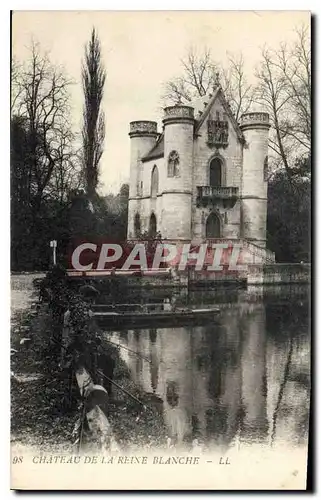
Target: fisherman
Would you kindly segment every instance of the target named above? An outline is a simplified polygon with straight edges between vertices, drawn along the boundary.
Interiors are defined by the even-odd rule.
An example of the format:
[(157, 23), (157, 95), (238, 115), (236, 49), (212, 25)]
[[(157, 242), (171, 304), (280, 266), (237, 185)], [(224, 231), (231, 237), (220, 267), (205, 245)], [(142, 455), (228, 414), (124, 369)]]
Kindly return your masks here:
[[(112, 394), (112, 383), (114, 376), (116, 349), (109, 344), (104, 344), (99, 336), (98, 330), (95, 340), (97, 356), (96, 361), (98, 370), (103, 375), (99, 375), (95, 382), (106, 388), (109, 398)], [(79, 288), (80, 293), (81, 291), (82, 297), (88, 308), (88, 314), (90, 318), (93, 318), (93, 312), (90, 306), (95, 303), (100, 294), (94, 285), (90, 283)], [(97, 328), (96, 324), (92, 322), (91, 328)]]

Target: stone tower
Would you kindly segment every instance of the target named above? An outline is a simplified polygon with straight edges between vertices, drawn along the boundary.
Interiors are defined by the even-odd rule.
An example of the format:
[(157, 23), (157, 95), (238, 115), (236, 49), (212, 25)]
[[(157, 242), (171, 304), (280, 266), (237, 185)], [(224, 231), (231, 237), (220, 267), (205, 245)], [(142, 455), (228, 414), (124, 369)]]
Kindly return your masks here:
[(130, 122), (131, 161), (130, 166), (130, 182), (128, 216), (128, 239), (137, 239), (143, 234), (150, 238), (161, 236), (162, 240), (200, 242), (223, 239), (231, 243), (236, 242), (245, 248), (250, 261), (274, 260), (274, 256), (266, 247), (267, 186), (269, 115), (263, 112), (252, 112), (242, 115), (240, 124), (236, 120), (219, 84), (215, 86), (213, 92), (187, 103), (166, 107), (163, 116), (163, 130), (158, 134), (156, 122), (146, 121)]
[(242, 237), (252, 243), (265, 248), (266, 244), (267, 193), (268, 139), (269, 127), (269, 114), (258, 112), (247, 113), (242, 115), (240, 127), (244, 136), (245, 140), (243, 151), (242, 197), (241, 210), (241, 233)]
[(191, 239), (191, 226), (193, 179), (193, 174), (194, 110), (191, 106), (177, 105), (165, 108), (163, 121), (164, 127), (164, 161), (165, 173), (163, 187), (161, 224), (161, 232), (163, 237), (169, 239)]
[(134, 121), (130, 123), (130, 129), (129, 136), (131, 140), (130, 157), (130, 171), (129, 194), (128, 215), (129, 213), (128, 226), (128, 234), (134, 234), (134, 214), (139, 213), (140, 211), (140, 199), (142, 194), (143, 170), (143, 165), (141, 161), (142, 157), (155, 145), (158, 136), (157, 129), (157, 122), (151, 121)]

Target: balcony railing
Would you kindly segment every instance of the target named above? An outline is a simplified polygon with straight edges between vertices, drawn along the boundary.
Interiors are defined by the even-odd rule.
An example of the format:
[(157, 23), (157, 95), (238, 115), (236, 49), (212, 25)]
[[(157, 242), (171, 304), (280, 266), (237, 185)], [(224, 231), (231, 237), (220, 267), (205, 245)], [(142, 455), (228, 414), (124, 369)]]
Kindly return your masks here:
[(199, 201), (210, 200), (224, 200), (237, 199), (239, 195), (239, 187), (232, 187), (210, 186), (197, 186), (197, 196)]

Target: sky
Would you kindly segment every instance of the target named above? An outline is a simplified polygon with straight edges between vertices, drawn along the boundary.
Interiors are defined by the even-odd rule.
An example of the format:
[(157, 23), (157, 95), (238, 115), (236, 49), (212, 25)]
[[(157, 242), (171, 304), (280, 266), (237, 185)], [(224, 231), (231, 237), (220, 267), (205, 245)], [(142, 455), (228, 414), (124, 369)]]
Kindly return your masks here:
[(161, 100), (165, 82), (181, 74), (181, 60), (191, 45), (201, 52), (205, 47), (210, 49), (214, 60), (226, 63), (227, 52), (236, 54), (243, 53), (246, 73), (249, 81), (253, 80), (254, 70), (260, 59), (261, 48), (265, 45), (274, 49), (283, 41), (290, 42), (295, 38), (294, 29), (302, 23), (309, 24), (310, 14), (305, 11), (121, 11), (14, 11), (12, 23), (12, 53), (21, 61), (28, 60), (28, 48), (32, 38), (40, 43), (42, 50), (49, 51), (52, 62), (64, 66), (67, 75), (75, 82), (71, 89), (72, 125), (75, 131), (81, 131), (83, 98), (81, 84), (81, 62), (84, 52), (84, 47), (90, 36), (91, 30), (95, 26), (101, 41), (103, 60), (107, 73), (103, 104), (106, 120), (105, 150), (101, 162), (101, 193), (117, 192), (123, 182), (128, 182), (130, 157), (129, 122), (133, 120), (154, 120), (160, 122), (162, 117)]

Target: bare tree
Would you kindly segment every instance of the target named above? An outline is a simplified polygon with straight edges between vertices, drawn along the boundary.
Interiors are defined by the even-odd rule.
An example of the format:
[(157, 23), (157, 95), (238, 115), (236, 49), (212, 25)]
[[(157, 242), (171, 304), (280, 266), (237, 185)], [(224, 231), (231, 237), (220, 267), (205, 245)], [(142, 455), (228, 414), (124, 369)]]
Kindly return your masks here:
[(284, 167), (291, 182), (292, 170), (294, 159), (300, 156), (309, 156), (311, 152), (311, 66), (310, 43), (307, 28), (302, 27), (296, 30), (297, 38), (292, 45), (281, 44), (278, 50), (270, 50), (265, 47), (262, 51), (262, 60), (256, 72), (258, 83), (256, 90), (256, 102), (260, 103), (269, 113), (272, 121), (272, 134), (270, 134), (270, 147), (273, 153), (275, 165)]
[(276, 161), (281, 160), (290, 180), (291, 176), (290, 166), (288, 162), (288, 147), (285, 136), (282, 133), (280, 123), (284, 114), (285, 108), (288, 98), (286, 91), (286, 87), (284, 79), (280, 77), (279, 72), (276, 72), (272, 52), (264, 48), (262, 52), (262, 61), (256, 74), (259, 83), (256, 90), (256, 101), (259, 103), (269, 112), (274, 133), (270, 135), (269, 145), (271, 149), (276, 155)]
[(190, 48), (185, 59), (181, 59), (182, 74), (176, 78), (166, 83), (164, 93), (162, 97), (164, 104), (175, 104), (185, 102), (189, 102), (198, 97), (201, 97), (212, 91), (219, 82), (233, 111), (233, 113), (237, 121), (241, 114), (248, 111), (253, 98), (253, 87), (247, 82), (244, 71), (244, 60), (242, 55), (236, 56), (229, 53), (227, 69), (213, 60), (210, 50), (206, 48), (202, 53), (198, 54), (195, 48)]
[(83, 151), (83, 167), (87, 191), (90, 201), (95, 198), (99, 175), (99, 165), (103, 152), (105, 133), (105, 121), (104, 114), (101, 110), (101, 105), (103, 97), (106, 74), (101, 58), (101, 45), (95, 29), (92, 29), (91, 38), (85, 49), (85, 58), (82, 67), (82, 82), (85, 102), (83, 112), (83, 127), (82, 131)]
[(287, 104), (289, 113), (286, 122), (281, 124), (281, 129), (282, 133), (293, 138), (294, 141), (300, 144), (304, 150), (310, 154), (311, 146), (311, 60), (310, 41), (307, 27), (302, 26), (296, 30), (297, 38), (293, 45), (289, 47), (284, 44), (282, 44), (275, 64), (279, 70), (285, 82), (286, 91), (288, 98)]
[(206, 49), (199, 55), (194, 47), (191, 47), (188, 52), (186, 58), (181, 60), (182, 71), (182, 75), (170, 81), (165, 84), (165, 91), (163, 97), (164, 101), (170, 103), (180, 103), (182, 99), (190, 102), (193, 98), (203, 96), (213, 88), (215, 83), (217, 68), (216, 64), (212, 60), (211, 54), (209, 49)]
[(11, 62), (11, 112), (15, 111), (17, 101), (20, 95), (21, 91), (20, 81), (19, 76), (21, 72), (21, 65), (17, 59), (13, 56)]
[[(81, 160), (79, 152), (71, 149), (69, 155), (60, 155), (60, 161), (57, 161), (53, 174), (48, 187), (48, 196), (58, 201), (61, 205), (69, 199), (70, 192), (77, 191), (83, 187), (83, 183), (81, 167)], [(67, 136), (60, 138), (61, 142), (58, 148), (61, 150), (69, 148), (72, 143), (71, 138)]]
[(32, 42), (30, 50), (30, 57), (25, 64), (14, 63), (13, 74), (14, 81), (12, 103), (12, 116), (20, 117), (20, 122), (25, 134), (25, 148), (23, 155), (25, 174), (28, 179), (28, 192), (29, 200), (35, 214), (39, 211), (42, 200), (49, 195), (52, 188), (52, 182), (56, 172), (62, 165), (66, 166), (73, 156), (73, 136), (70, 129), (69, 110), (69, 94), (68, 89), (71, 82), (66, 77), (62, 69), (53, 65), (47, 54), (42, 54), (38, 43)]
[(227, 68), (222, 70), (222, 87), (233, 112), (236, 121), (239, 121), (242, 114), (248, 112), (253, 102), (254, 96), (254, 90), (253, 85), (249, 84), (246, 77), (244, 69), (244, 59), (241, 53), (238, 55), (228, 54), (228, 63)]

